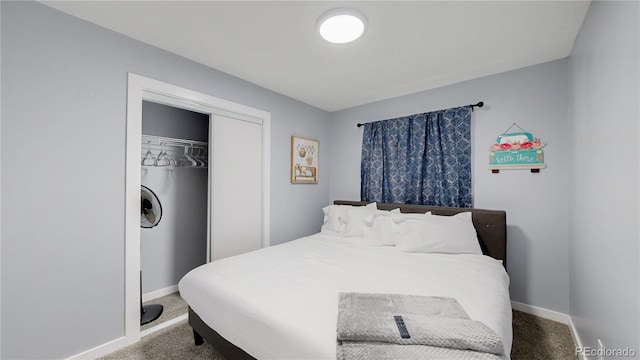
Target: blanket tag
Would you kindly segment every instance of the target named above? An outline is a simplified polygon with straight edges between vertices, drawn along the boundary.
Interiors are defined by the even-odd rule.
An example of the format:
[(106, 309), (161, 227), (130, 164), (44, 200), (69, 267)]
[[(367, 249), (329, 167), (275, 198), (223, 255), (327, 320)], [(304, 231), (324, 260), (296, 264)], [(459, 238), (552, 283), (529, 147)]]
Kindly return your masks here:
[(407, 329), (403, 320), (402, 316), (394, 316), (394, 319), (399, 330), (401, 337), (405, 339), (410, 338), (410, 335)]

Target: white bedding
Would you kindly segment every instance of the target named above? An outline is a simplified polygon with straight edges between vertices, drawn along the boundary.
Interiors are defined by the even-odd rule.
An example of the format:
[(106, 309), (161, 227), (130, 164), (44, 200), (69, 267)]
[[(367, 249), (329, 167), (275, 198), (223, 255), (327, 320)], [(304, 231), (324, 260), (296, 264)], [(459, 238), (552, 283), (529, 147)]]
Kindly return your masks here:
[(510, 353), (512, 338), (512, 319), (509, 291), (509, 278), (500, 262), (487, 256), (468, 254), (449, 255), (445, 254), (403, 253), (392, 247), (371, 247), (360, 238), (344, 238), (318, 234), (238, 256), (223, 259), (204, 265), (189, 272), (178, 284), (181, 295), (202, 320), (226, 339), (258, 359), (336, 359), (336, 328), (339, 292), (393, 293), (429, 296), (443, 296), (456, 298), (471, 319), (482, 321), (502, 338), (506, 353)]

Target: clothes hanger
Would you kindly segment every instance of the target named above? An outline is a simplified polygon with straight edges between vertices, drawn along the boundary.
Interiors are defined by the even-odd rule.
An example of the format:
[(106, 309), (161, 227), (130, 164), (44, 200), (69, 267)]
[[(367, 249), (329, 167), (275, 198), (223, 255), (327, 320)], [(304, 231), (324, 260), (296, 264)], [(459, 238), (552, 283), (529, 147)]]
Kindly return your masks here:
[[(149, 148), (146, 153), (141, 162), (142, 167), (143, 166), (157, 166), (157, 159), (153, 154)], [(150, 141), (148, 141), (147, 145), (150, 146)]]

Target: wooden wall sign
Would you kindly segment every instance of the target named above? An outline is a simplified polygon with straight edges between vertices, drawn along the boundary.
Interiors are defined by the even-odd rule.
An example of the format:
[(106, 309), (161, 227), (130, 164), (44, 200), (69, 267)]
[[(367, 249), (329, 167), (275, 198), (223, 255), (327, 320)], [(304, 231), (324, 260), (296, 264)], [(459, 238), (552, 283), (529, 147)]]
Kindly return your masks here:
[[(543, 144), (538, 138), (534, 138), (531, 133), (525, 131), (515, 123), (505, 132), (498, 136), (496, 140), (491, 146), (489, 150), (489, 168), (493, 173), (497, 173), (501, 170), (524, 169), (536, 173), (547, 166), (544, 163), (544, 153), (542, 149), (547, 144)], [(522, 132), (509, 132), (514, 126), (519, 128)]]

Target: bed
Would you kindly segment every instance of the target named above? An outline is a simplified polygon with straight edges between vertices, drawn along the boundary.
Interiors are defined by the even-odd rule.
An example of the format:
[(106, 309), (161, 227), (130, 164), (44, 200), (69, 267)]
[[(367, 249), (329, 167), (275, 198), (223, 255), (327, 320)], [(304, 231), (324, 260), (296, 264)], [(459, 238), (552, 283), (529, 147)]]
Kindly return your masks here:
[[(207, 340), (228, 359), (336, 359), (336, 325), (339, 292), (390, 293), (429, 296), (445, 296), (455, 298), (471, 318), (482, 322), (497, 333), (502, 340), (507, 358), (510, 353), (512, 338), (509, 280), (506, 270), (506, 212), (497, 210), (467, 209), (399, 204), (378, 204), (376, 209), (387, 211), (398, 209), (403, 213), (428, 213), (449, 217), (464, 212), (470, 212), (478, 243), (484, 255), (407, 252), (398, 251), (394, 246), (370, 246), (362, 236), (345, 237), (328, 232), (323, 232), (275, 246), (209, 263), (191, 271), (179, 283), (180, 294), (189, 305), (189, 323), (193, 329), (196, 346)], [(362, 207), (367, 203), (351, 201), (335, 201), (334, 205)]]

